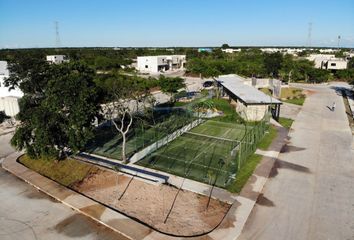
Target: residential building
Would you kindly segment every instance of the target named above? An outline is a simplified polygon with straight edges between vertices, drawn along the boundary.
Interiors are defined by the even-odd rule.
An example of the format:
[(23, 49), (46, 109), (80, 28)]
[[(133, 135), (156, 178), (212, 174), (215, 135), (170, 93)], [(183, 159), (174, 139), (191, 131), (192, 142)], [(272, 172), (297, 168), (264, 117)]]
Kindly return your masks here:
[(198, 52), (201, 53), (202, 52), (206, 52), (210, 53), (214, 50), (211, 48), (198, 48)]
[(329, 60), (328, 60), (325, 65), (326, 69), (331, 70), (338, 70), (347, 69), (347, 64), (349, 63), (345, 60), (347, 59), (339, 58), (333, 58)]
[(48, 55), (47, 54), (46, 59), (49, 63), (56, 64), (60, 64), (68, 61), (67, 59), (66, 61), (66, 56), (64, 55)]
[(10, 74), (9, 75), (8, 65), (6, 61), (0, 61), (0, 111), (4, 111), (6, 115), (13, 117), (19, 112), (19, 106), (18, 101), (23, 95), (22, 91), (18, 89), (14, 89), (10, 90), (9, 87), (5, 87), (5, 86), (4, 82), (6, 78), (8, 78)]
[(223, 51), (221, 52), (230, 53), (241, 52), (241, 49), (238, 49), (229, 48), (225, 49), (220, 49)]
[(347, 60), (343, 58), (336, 58), (334, 54), (311, 54), (307, 59), (314, 62), (315, 64), (315, 68), (323, 69), (334, 70), (346, 69), (347, 67)]
[(171, 71), (185, 68), (186, 59), (186, 55), (161, 55), (159, 56), (141, 56), (137, 57), (137, 62), (136, 69), (141, 72), (154, 73), (158, 73), (160, 72)]

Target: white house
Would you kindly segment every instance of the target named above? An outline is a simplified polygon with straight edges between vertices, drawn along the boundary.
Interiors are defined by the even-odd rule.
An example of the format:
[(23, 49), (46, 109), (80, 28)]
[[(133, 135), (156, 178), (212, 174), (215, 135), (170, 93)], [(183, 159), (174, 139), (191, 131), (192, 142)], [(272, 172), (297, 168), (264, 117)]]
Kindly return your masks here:
[(4, 83), (5, 79), (9, 77), (9, 71), (7, 67), (7, 62), (5, 61), (0, 61), (0, 111), (4, 111), (6, 115), (13, 117), (14, 116), (19, 112), (19, 106), (18, 101), (23, 95), (22, 91), (18, 89), (9, 90), (9, 88), (5, 87)]
[(157, 73), (167, 71), (182, 69), (185, 67), (186, 59), (186, 55), (161, 55), (159, 56), (141, 56), (137, 57), (137, 62), (136, 69), (141, 72), (153, 73)]
[(335, 55), (333, 54), (311, 54), (307, 59), (314, 62), (315, 64), (315, 68), (323, 69), (334, 70), (346, 69), (347, 67), (347, 63), (346, 59), (342, 58), (335, 58)]
[(347, 65), (348, 63), (345, 59), (341, 58), (333, 58), (329, 60), (328, 60), (325, 65), (326, 69), (331, 70), (338, 70), (347, 69)]
[(66, 56), (64, 55), (48, 55), (47, 54), (46, 59), (49, 63), (60, 64), (64, 62), (66, 62), (69, 60), (66, 60)]
[(226, 49), (221, 49), (222, 52), (228, 53), (241, 52), (241, 49), (238, 49), (228, 48)]

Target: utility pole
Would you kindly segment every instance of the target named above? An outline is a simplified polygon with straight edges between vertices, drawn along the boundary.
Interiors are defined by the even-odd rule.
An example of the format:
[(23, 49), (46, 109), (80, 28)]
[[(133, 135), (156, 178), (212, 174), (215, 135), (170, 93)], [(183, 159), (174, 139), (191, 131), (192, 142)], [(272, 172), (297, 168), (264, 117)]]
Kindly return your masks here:
[(341, 37), (342, 36), (338, 35), (338, 39), (337, 46), (338, 50), (340, 47), (340, 43)]

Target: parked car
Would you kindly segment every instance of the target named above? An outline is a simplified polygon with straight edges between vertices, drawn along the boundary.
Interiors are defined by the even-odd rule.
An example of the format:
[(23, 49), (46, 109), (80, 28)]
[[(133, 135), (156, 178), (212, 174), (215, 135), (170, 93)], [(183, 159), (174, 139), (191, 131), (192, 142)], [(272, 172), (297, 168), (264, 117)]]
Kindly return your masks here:
[(213, 81), (206, 81), (203, 83), (203, 87), (206, 88), (214, 86), (213, 85)]

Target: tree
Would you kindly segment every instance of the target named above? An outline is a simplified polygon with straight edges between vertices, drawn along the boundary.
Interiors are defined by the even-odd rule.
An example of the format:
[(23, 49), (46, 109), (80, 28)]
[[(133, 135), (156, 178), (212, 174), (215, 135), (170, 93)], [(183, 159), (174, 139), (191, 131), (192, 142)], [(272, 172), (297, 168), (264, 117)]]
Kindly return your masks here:
[(170, 95), (171, 97), (171, 101), (173, 102), (175, 101), (174, 96), (174, 94), (178, 92), (178, 90), (185, 87), (184, 79), (179, 77), (173, 77), (173, 78), (162, 76), (164, 75), (160, 75), (159, 80), (159, 84), (163, 93), (166, 93)]
[(106, 119), (108, 119), (113, 125), (117, 131), (122, 137), (121, 154), (123, 163), (128, 163), (128, 159), (126, 155), (126, 147), (127, 137), (130, 130), (133, 124), (134, 116), (139, 112), (146, 109), (145, 108), (148, 104), (152, 104), (153, 100), (150, 93), (149, 89), (149, 85), (144, 84), (143, 81), (138, 80), (141, 78), (131, 77), (126, 77), (118, 75), (114, 75), (108, 80), (106, 84), (107, 89), (106, 90), (109, 95), (110, 102), (103, 105), (103, 113)]
[(231, 47), (227, 44), (225, 43), (223, 44), (222, 44), (221, 48), (224, 49), (230, 48)]
[(20, 107), (20, 111), (17, 116), (21, 124), (17, 129), (11, 141), (12, 145), (19, 150), (25, 149), (32, 158), (45, 157), (60, 159), (66, 156), (66, 151), (70, 150), (74, 152), (81, 150), (93, 135), (93, 123), (95, 119), (99, 114), (99, 108), (95, 86), (93, 81), (94, 71), (83, 64), (76, 62), (68, 63), (57, 65), (51, 65), (40, 59), (28, 59), (24, 58), (9, 64), (10, 76), (6, 81), (6, 84), (12, 87), (17, 86), (23, 91), (24, 95), (19, 101)]
[(0, 124), (4, 122), (5, 120), (10, 118), (10, 117), (6, 115), (4, 111), (0, 111)]
[(283, 57), (281, 53), (277, 52), (277, 53), (266, 54), (265, 56), (264, 63), (267, 74), (272, 76), (274, 77), (278, 77), (279, 71), (280, 70), (283, 59)]

